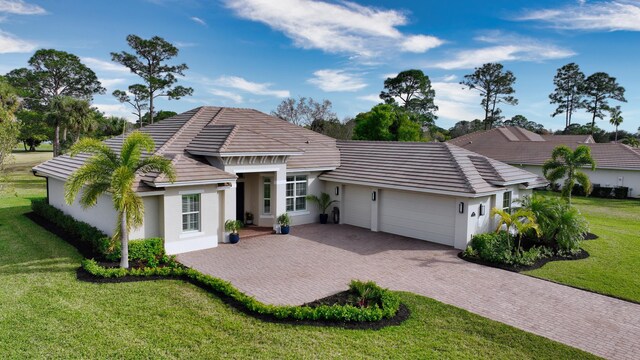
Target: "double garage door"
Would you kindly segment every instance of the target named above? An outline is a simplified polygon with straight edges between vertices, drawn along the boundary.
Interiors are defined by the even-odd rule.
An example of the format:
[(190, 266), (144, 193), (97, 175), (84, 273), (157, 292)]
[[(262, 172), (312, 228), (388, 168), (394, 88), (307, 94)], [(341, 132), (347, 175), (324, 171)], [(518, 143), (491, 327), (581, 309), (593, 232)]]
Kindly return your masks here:
[(456, 205), (452, 197), (429, 195), (415, 192), (383, 189), (378, 191), (375, 205), (372, 199), (372, 193), (375, 189), (369, 187), (353, 185), (345, 185), (343, 191), (343, 223), (370, 229), (376, 220), (380, 231), (428, 241), (452, 246), (454, 245)]

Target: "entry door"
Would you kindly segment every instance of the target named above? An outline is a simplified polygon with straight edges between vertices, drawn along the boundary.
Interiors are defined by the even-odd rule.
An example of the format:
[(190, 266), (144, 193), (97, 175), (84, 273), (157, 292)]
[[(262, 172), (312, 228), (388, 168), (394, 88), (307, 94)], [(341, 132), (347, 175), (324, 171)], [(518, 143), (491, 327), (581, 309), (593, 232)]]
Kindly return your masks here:
[(245, 209), (245, 183), (243, 182), (238, 182), (237, 184), (236, 195), (236, 219), (239, 220), (244, 221)]

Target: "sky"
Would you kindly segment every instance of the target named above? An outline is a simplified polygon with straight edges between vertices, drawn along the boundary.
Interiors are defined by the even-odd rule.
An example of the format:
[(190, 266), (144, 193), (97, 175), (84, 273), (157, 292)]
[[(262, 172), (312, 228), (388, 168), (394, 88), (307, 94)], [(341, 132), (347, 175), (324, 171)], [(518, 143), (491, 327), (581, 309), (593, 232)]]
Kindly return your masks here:
[[(176, 45), (180, 51), (173, 63), (186, 63), (189, 68), (178, 84), (194, 87), (194, 95), (178, 100), (159, 100), (157, 109), (181, 112), (203, 105), (255, 108), (268, 114), (286, 97), (311, 97), (318, 101), (328, 98), (341, 119), (367, 111), (378, 102), (384, 79), (406, 69), (419, 69), (429, 76), (436, 93), (435, 102), (439, 107), (437, 125), (448, 129), (458, 121), (484, 118), (479, 94), (458, 84), (467, 75), (486, 62), (499, 62), (516, 75), (515, 91), (520, 103), (516, 106), (502, 105), (503, 115), (509, 118), (518, 113), (553, 130), (564, 128), (564, 116), (551, 117), (555, 107), (549, 103), (548, 96), (553, 90), (553, 77), (559, 67), (571, 62), (578, 63), (586, 76), (602, 70), (615, 77), (626, 90), (626, 104), (612, 101), (610, 105), (621, 105), (624, 121), (620, 128), (635, 133), (640, 125), (640, 0), (566, 1), (493, 0), (489, 1), (344, 1), (284, 0), (121, 0), (102, 1), (42, 0), (0, 0), (0, 74), (26, 65), (31, 55), (39, 48), (53, 48), (75, 54), (97, 74), (108, 93), (94, 97), (94, 105), (107, 114), (132, 118), (131, 108), (117, 102), (110, 93), (140, 81), (128, 70), (111, 61), (110, 52), (130, 51), (125, 40), (128, 33), (147, 38), (157, 35)], [(574, 115), (574, 122), (583, 123), (590, 121), (590, 116), (582, 110)], [(597, 121), (601, 128), (613, 130), (607, 119)]]

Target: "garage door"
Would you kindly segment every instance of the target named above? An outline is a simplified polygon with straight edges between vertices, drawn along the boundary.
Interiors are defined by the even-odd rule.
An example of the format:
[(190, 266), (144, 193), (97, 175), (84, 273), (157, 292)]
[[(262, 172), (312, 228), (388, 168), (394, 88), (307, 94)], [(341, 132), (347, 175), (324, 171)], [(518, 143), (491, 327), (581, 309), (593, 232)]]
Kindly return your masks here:
[(421, 194), (413, 192), (386, 190), (380, 191), (379, 216), (379, 231), (386, 232), (452, 246), (454, 245), (455, 217), (456, 205), (452, 198)]
[(342, 217), (343, 215), (343, 222), (347, 224), (370, 229), (371, 227), (371, 190), (367, 187), (352, 185), (345, 185), (343, 191), (343, 197), (344, 207)]

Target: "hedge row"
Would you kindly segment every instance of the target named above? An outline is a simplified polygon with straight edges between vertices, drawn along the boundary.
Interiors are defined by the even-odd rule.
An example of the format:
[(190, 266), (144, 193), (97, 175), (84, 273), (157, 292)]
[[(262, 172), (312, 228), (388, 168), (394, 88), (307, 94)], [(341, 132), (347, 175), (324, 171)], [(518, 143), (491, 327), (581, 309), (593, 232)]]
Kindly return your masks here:
[(102, 267), (94, 260), (85, 259), (82, 263), (83, 269), (96, 277), (111, 278), (117, 278), (127, 276), (163, 276), (182, 277), (212, 292), (221, 294), (234, 300), (251, 312), (257, 314), (271, 316), (280, 320), (298, 320), (302, 321), (315, 320), (350, 322), (376, 321), (395, 316), (400, 306), (400, 301), (397, 295), (386, 289), (381, 289), (381, 306), (376, 305), (362, 308), (350, 305), (321, 305), (316, 307), (306, 306), (286, 306), (265, 304), (243, 293), (234, 287), (229, 282), (204, 274), (192, 269), (175, 266), (171, 267), (151, 267), (135, 269), (111, 268)]
[[(593, 197), (604, 198), (609, 198), (624, 199), (628, 197), (629, 188), (622, 186), (611, 187), (601, 186), (593, 186), (592, 192), (589, 195)], [(575, 184), (572, 190), (572, 195), (577, 196), (587, 196), (585, 189), (579, 184)]]

